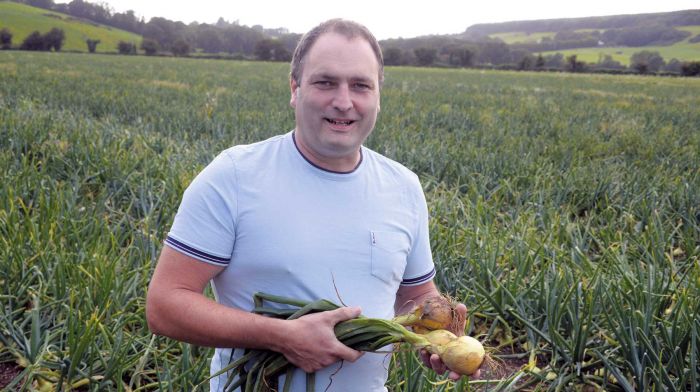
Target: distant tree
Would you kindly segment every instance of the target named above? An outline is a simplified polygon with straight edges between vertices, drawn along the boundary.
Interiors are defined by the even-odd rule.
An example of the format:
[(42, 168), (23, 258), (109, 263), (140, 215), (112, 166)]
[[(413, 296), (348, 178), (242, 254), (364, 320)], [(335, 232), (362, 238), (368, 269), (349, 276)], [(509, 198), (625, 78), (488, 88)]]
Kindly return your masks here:
[(286, 62), (291, 61), (292, 55), (291, 51), (287, 50), (280, 41), (277, 41), (275, 46), (273, 50), (273, 58), (275, 61)]
[(567, 66), (567, 70), (571, 72), (583, 72), (585, 69), (585, 63), (581, 61), (578, 61), (577, 56), (578, 55), (571, 55), (566, 58)]
[(562, 53), (554, 53), (556, 54), (546, 56), (545, 59), (545, 67), (555, 69), (563, 69), (565, 66), (564, 61), (564, 57)]
[(54, 4), (53, 0), (28, 0), (25, 2), (29, 5), (40, 8), (47, 9), (51, 9), (53, 8), (55, 4)]
[(510, 57), (510, 50), (507, 44), (501, 41), (487, 41), (479, 45), (478, 54), (478, 59), (479, 63), (497, 65), (509, 63)]
[(149, 22), (144, 25), (143, 37), (155, 40), (159, 44), (160, 48), (167, 50), (171, 50), (172, 45), (179, 39), (183, 39), (184, 34), (187, 27), (183, 22), (174, 22), (161, 17), (154, 17), (149, 20)]
[(271, 39), (268, 38), (257, 41), (254, 51), (255, 56), (258, 60), (265, 61), (271, 60), (278, 61), (290, 61), (292, 55), (290, 51), (284, 46), (283, 42), (278, 39)]
[(291, 53), (293, 53), (297, 45), (301, 38), (301, 34), (295, 33), (290, 33), (279, 37), (278, 40), (281, 45), (287, 50)]
[(178, 39), (172, 44), (171, 49), (173, 55), (180, 57), (184, 57), (188, 55), (190, 53), (191, 49), (191, 48), (190, 44), (186, 41), (184, 39), (180, 38), (181, 39)]
[(420, 47), (415, 49), (414, 48), (414, 52), (418, 65), (423, 66), (428, 66), (433, 64), (437, 56), (437, 48)]
[(468, 67), (472, 65), (474, 61), (475, 55), (475, 50), (468, 46), (464, 45), (453, 45), (448, 47), (447, 51), (448, 55), (448, 62), (452, 65), (463, 67)]
[(193, 34), (195, 37), (195, 43), (197, 47), (202, 49), (205, 53), (216, 53), (224, 51), (224, 47), (222, 39), (221, 28), (206, 24), (202, 24), (193, 29)]
[(517, 66), (518, 70), (529, 70), (534, 68), (535, 62), (536, 61), (534, 57), (530, 54), (526, 54), (517, 62)]
[(0, 49), (10, 49), (11, 47), (12, 40), (13, 36), (9, 29), (5, 28), (4, 28), (0, 30)]
[(398, 65), (403, 65), (403, 52), (400, 48), (396, 47), (389, 47), (383, 50), (383, 57), (385, 65), (393, 66)]
[(690, 62), (684, 62), (681, 67), (681, 74), (684, 76), (700, 76), (700, 61), (692, 61)]
[(133, 43), (124, 41), (119, 41), (117, 47), (118, 52), (121, 54), (129, 55), (136, 54), (136, 47)]
[(664, 71), (681, 74), (682, 68), (683, 63), (677, 59), (676, 58), (672, 58), (663, 68)]
[(632, 55), (630, 59), (630, 66), (635, 69), (640, 73), (644, 74), (650, 72), (657, 72), (664, 66), (665, 62), (663, 58), (658, 51), (648, 51), (644, 50), (646, 51), (637, 52)]
[(95, 53), (97, 45), (101, 42), (99, 39), (88, 39), (87, 38), (86, 43), (88, 47), (89, 53)]
[(83, 0), (72, 0), (67, 6), (70, 15), (94, 21), (100, 23), (104, 23), (106, 24), (110, 22), (111, 15), (110, 11), (107, 7), (106, 3), (104, 4), (91, 3)]
[(145, 24), (142, 19), (137, 18), (133, 10), (129, 10), (122, 13), (114, 13), (111, 17), (109, 24), (113, 26), (121, 29), (139, 34), (142, 34), (143, 27)]
[(145, 54), (151, 56), (149, 55), (154, 55), (159, 51), (159, 47), (158, 43), (154, 40), (152, 39), (144, 38), (141, 43), (141, 49), (144, 50)]
[[(508, 63), (513, 64), (520, 70), (527, 69), (531, 68), (534, 64), (534, 58), (530, 58), (531, 56), (530, 52), (524, 49), (520, 48), (517, 48), (510, 50), (509, 54), (510, 58)], [(521, 67), (525, 66), (525, 68)]]
[(543, 69), (546, 63), (545, 59), (542, 54), (538, 54), (538, 55), (535, 60), (535, 69)]
[(65, 40), (65, 34), (63, 30), (59, 28), (52, 28), (49, 32), (44, 35), (44, 41), (46, 46), (46, 50), (53, 50), (57, 52), (61, 50), (62, 47)]
[(262, 39), (257, 42), (255, 46), (254, 53), (255, 56), (258, 60), (265, 61), (272, 59), (273, 54), (273, 50), (274, 44), (272, 39)]
[(626, 69), (625, 66), (618, 61), (614, 60), (611, 55), (607, 54), (599, 57), (598, 63), (594, 66), (599, 69), (618, 70)]
[(28, 35), (23, 41), (19, 49), (25, 50), (36, 51), (41, 51), (46, 50), (46, 44), (43, 35), (38, 31), (34, 31)]

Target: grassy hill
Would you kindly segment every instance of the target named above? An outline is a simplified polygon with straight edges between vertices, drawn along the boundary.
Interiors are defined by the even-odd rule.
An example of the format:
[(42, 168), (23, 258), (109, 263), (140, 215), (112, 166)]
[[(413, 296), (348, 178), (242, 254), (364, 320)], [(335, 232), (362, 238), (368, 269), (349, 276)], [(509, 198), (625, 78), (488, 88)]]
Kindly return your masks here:
[[(579, 59), (588, 63), (596, 63), (602, 55), (611, 55), (613, 59), (625, 65), (629, 65), (629, 61), (632, 54), (643, 50), (652, 51), (658, 51), (663, 58), (668, 61), (674, 58), (683, 61), (700, 61), (700, 42), (693, 43), (689, 41), (700, 33), (700, 26), (682, 26), (675, 29), (690, 32), (692, 35), (685, 39), (672, 45), (660, 46), (626, 47), (601, 47), (581, 48), (565, 50), (548, 51), (540, 52), (544, 55), (557, 53), (561, 53), (565, 56), (573, 55), (577, 55)], [(491, 33), (488, 37), (500, 39), (508, 44), (531, 43), (535, 43), (544, 38), (551, 38), (555, 36), (556, 32), (538, 32), (534, 33), (520, 32)], [(588, 31), (585, 29), (575, 30), (578, 32)]]
[(61, 50), (87, 52), (86, 39), (97, 39), (101, 41), (97, 48), (97, 52), (116, 52), (118, 41), (125, 41), (140, 44), (141, 36), (115, 28), (76, 18), (63, 14), (9, 1), (0, 1), (0, 28), (8, 28), (13, 35), (13, 47), (19, 47), (27, 35), (36, 30), (44, 34), (55, 27), (62, 29), (67, 37)]
[[(632, 54), (643, 50), (659, 52), (664, 59), (668, 61), (674, 58), (683, 61), (700, 61), (700, 42), (690, 42), (700, 34), (700, 9), (662, 13), (577, 18), (522, 21), (475, 25), (468, 28), (464, 35), (466, 38), (486, 36), (499, 39), (509, 45), (525, 47), (534, 53), (551, 54), (559, 52), (567, 56), (576, 54), (582, 61), (595, 63), (602, 55), (609, 55), (623, 64), (628, 65)], [(629, 37), (631, 32), (652, 37), (645, 42), (634, 44), (630, 42), (609, 42), (605, 39), (608, 45), (598, 46), (597, 42), (604, 39), (593, 39), (591, 43), (578, 46), (569, 45), (565, 47), (577, 49), (555, 49), (550, 44), (549, 50), (544, 42), (555, 42), (558, 33), (577, 33), (581, 36), (588, 35), (592, 37), (603, 36), (606, 30), (617, 31)], [(680, 39), (665, 39), (670, 35), (680, 35)], [(684, 32), (689, 35), (684, 38), (680, 32)], [(564, 41), (574, 39), (570, 35)]]

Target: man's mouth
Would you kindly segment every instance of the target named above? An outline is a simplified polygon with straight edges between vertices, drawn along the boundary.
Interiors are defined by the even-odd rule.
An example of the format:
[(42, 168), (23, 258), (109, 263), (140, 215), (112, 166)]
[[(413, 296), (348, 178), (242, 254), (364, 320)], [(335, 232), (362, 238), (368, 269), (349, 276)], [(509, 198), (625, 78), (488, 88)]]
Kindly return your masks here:
[(342, 120), (338, 119), (338, 120), (335, 119), (325, 118), (325, 121), (329, 122), (330, 124), (337, 125), (347, 126), (350, 125), (356, 121), (352, 120)]

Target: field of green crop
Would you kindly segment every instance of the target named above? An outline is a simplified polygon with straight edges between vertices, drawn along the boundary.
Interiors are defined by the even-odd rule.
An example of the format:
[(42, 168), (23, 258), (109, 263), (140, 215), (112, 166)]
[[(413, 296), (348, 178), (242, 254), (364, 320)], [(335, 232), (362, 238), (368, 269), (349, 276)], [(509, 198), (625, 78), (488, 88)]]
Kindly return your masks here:
[(86, 39), (101, 40), (95, 50), (100, 53), (117, 52), (118, 41), (132, 42), (138, 46), (142, 40), (140, 36), (129, 32), (87, 21), (75, 19), (68, 15), (41, 9), (22, 4), (9, 1), (0, 1), (0, 28), (8, 28), (13, 35), (12, 45), (16, 47), (20, 46), (25, 38), (34, 31), (38, 31), (43, 34), (55, 27), (64, 30), (66, 38), (62, 50), (71, 51), (88, 52)]
[[(400, 161), (420, 175), (431, 212), (431, 237), (439, 287), (469, 306), (468, 333), (484, 342), (498, 365), (478, 381), (449, 382), (422, 369), (410, 350), (395, 353), (388, 385), (389, 391), (546, 390), (628, 391), (655, 390), (697, 391), (700, 381), (700, 78), (682, 78), (389, 68), (382, 94), (382, 113), (367, 146)], [(25, 52), (0, 52), (0, 374), (11, 375), (9, 390), (184, 391), (207, 379), (210, 350), (150, 335), (144, 319), (144, 295), (156, 260), (184, 189), (196, 173), (224, 148), (285, 132), (293, 128), (285, 64)]]

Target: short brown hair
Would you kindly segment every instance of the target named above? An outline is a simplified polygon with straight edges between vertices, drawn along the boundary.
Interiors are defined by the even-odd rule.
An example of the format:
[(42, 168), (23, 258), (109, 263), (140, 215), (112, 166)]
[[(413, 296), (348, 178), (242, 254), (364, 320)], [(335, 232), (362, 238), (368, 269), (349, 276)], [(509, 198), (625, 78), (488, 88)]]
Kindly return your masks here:
[(332, 32), (340, 34), (350, 39), (358, 37), (365, 39), (370, 45), (374, 53), (378, 63), (379, 72), (378, 77), (380, 87), (384, 80), (384, 64), (381, 49), (374, 35), (364, 26), (356, 22), (342, 19), (331, 19), (317, 26), (308, 32), (302, 37), (297, 45), (292, 58), (290, 76), (299, 86), (303, 67), (304, 58), (318, 38), (325, 33)]

